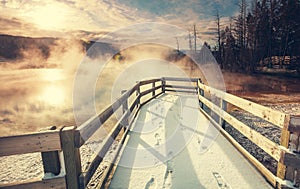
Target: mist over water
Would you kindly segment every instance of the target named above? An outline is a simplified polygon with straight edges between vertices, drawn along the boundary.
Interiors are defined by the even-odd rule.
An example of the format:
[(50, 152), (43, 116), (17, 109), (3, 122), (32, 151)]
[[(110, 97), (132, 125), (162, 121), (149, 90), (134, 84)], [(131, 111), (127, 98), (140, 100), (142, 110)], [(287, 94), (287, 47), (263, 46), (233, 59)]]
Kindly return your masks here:
[[(137, 81), (151, 77), (163, 76), (180, 76), (199, 77), (204, 78), (201, 74), (203, 70), (199, 70), (190, 58), (183, 56), (178, 56), (176, 49), (175, 37), (179, 41), (183, 41), (187, 31), (164, 24), (147, 23), (129, 27), (112, 33), (102, 40), (90, 43), (91, 47), (86, 53), (81, 40), (56, 39), (54, 43), (49, 46), (49, 55), (46, 59), (39, 48), (31, 48), (23, 49), (23, 58), (7, 62), (1, 60), (1, 68), (0, 75), (1, 89), (0, 125), (1, 135), (16, 134), (35, 131), (45, 127), (55, 125), (59, 127), (63, 125), (80, 125), (96, 113), (100, 112), (117, 97), (121, 90), (126, 89)], [(120, 75), (131, 80), (119, 86)], [(181, 70), (180, 74), (172, 73), (171, 67)], [(132, 65), (139, 65), (132, 69)], [(128, 69), (132, 72), (127, 73)]]
[[(111, 59), (108, 63), (103, 61), (101, 57), (94, 53), (92, 57), (86, 56), (82, 50), (82, 46), (78, 43), (67, 43), (59, 42), (59, 45), (52, 48), (51, 55), (47, 60), (41, 58), (33, 49), (25, 59), (6, 62), (1, 62), (0, 67), (0, 126), (1, 136), (14, 134), (18, 134), (36, 131), (49, 126), (66, 126), (75, 125), (73, 111), (73, 95), (74, 79), (75, 75), (88, 76), (94, 74), (99, 74), (99, 79), (96, 81), (85, 81), (84, 85), (79, 88), (82, 95), (80, 102), (79, 110), (82, 116), (80, 122), (81, 124), (90, 117), (88, 105), (96, 102), (97, 112), (99, 112), (116, 98), (118, 97), (119, 91), (112, 95), (113, 85), (118, 86), (116, 82), (124, 70), (131, 67), (131, 81), (119, 87), (118, 90), (127, 89), (133, 85), (135, 81), (163, 75), (168, 76), (172, 75), (170, 70), (175, 64), (164, 60), (170, 49), (161, 46), (149, 45), (133, 47), (122, 52), (123, 59)], [(86, 91), (95, 86), (95, 99), (90, 99), (85, 95)], [(106, 64), (101, 73), (93, 73), (93, 68), (100, 64)], [(77, 70), (78, 64), (82, 64), (86, 69)], [(147, 70), (140, 64), (147, 64)], [(187, 66), (182, 63), (178, 63), (178, 65)], [(142, 73), (148, 73), (147, 77)], [(136, 64), (140, 66), (132, 66), (130, 66)], [(49, 64), (53, 65), (50, 69)], [(162, 74), (167, 72), (171, 74)]]
[[(98, 113), (102, 111), (106, 106), (110, 104), (120, 95), (122, 90), (127, 90), (137, 81), (157, 77), (165, 77), (169, 76), (178, 77), (196, 77), (200, 78), (207, 84), (214, 87), (224, 89), (222, 82), (210, 82), (216, 79), (221, 81), (223, 76), (221, 72), (213, 71), (218, 69), (217, 64), (206, 64), (214, 60), (210, 56), (206, 56), (206, 49), (200, 52), (200, 65), (196, 65), (189, 56), (178, 56), (177, 51), (171, 48), (162, 45), (148, 44), (141, 44), (132, 46), (119, 52), (111, 47), (104, 44), (99, 43), (96, 51), (88, 52), (83, 51), (82, 45), (77, 41), (70, 41), (63, 40), (57, 41), (55, 46), (51, 47), (50, 55), (48, 59), (44, 59), (32, 48), (23, 59), (0, 63), (0, 136), (25, 133), (39, 130), (49, 126), (63, 126), (78, 125), (84, 122), (92, 116), (94, 112)], [(254, 89), (258, 88), (257, 77), (253, 77), (240, 75), (234, 75), (226, 73), (225, 76), (227, 90), (234, 92), (244, 92), (251, 91), (251, 83), (256, 86)], [(284, 80), (275, 80), (272, 85), (279, 86), (288, 92), (295, 87), (290, 87), (291, 82), (287, 82), (287, 87), (281, 85)], [(74, 82), (75, 76), (84, 82), (74, 90), (75, 83)], [(80, 95), (74, 110), (74, 91)], [(75, 122), (74, 112), (80, 115)], [(106, 56), (110, 56), (107, 62), (102, 58)], [(268, 80), (261, 82), (263, 86)], [(95, 80), (89, 76), (93, 76), (97, 79)], [(91, 107), (96, 109), (91, 112)], [(261, 81), (265, 78), (259, 77)], [(87, 94), (92, 92), (92, 96)]]
[(199, 76), (200, 70), (196, 69), (192, 70), (191, 68), (196, 66), (191, 66), (191, 60), (179, 59), (175, 61), (171, 61), (168, 56), (173, 53), (173, 49), (161, 45), (147, 44), (139, 45), (132, 46), (123, 50), (116, 56), (106, 62), (100, 58), (92, 60), (88, 59), (83, 60), (78, 71), (74, 88), (75, 93), (74, 110), (77, 125), (81, 124), (89, 118), (94, 115), (94, 111), (97, 113), (101, 112), (106, 106), (112, 103), (121, 95), (121, 91), (130, 89), (137, 81), (153, 78), (166, 77), (190, 77), (193, 72)]
[(73, 40), (64, 40), (56, 40), (55, 45), (50, 46), (50, 56), (46, 59), (40, 54), (40, 50), (35, 48), (25, 49), (20, 53), (24, 55), (22, 59), (9, 60), (2, 60), (0, 63), (0, 115), (0, 127), (1, 135), (17, 134), (31, 132), (50, 126), (74, 125), (72, 111), (72, 85), (75, 71), (84, 54), (83, 48), (79, 41)]
[[(200, 70), (188, 57), (178, 59), (170, 57), (170, 54), (174, 53), (173, 49), (159, 45), (147, 44), (139, 45), (131, 47), (120, 52), (120, 57), (111, 58), (108, 62), (103, 62), (103, 59), (94, 53), (93, 57), (86, 56), (81, 47), (78, 43), (68, 44), (70, 48), (64, 51), (57, 50), (63, 47), (56, 47), (52, 52), (50, 57), (46, 60), (48, 64), (56, 64), (55, 68), (43, 68), (33, 69), (29, 67), (33, 64), (42, 66), (46, 62), (35, 59), (16, 60), (15, 62), (3, 63), (0, 67), (0, 126), (1, 136), (14, 134), (18, 134), (37, 131), (46, 127), (55, 125), (59, 127), (80, 124), (87, 120), (92, 114), (90, 108), (95, 106), (97, 113), (101, 112), (104, 108), (115, 100), (120, 95), (121, 90), (128, 89), (135, 84), (136, 81), (157, 77), (167, 76), (184, 77), (199, 77), (205, 82), (211, 80), (215, 77), (223, 77), (217, 73), (206, 73), (204, 78), (203, 72), (207, 72), (212, 69), (210, 64), (204, 64), (200, 66)], [(225, 78), (228, 91), (235, 93), (246, 93), (251, 91), (254, 85), (255, 93), (259, 88), (258, 77), (263, 88), (268, 82), (269, 86), (279, 86), (283, 91), (288, 92), (298, 84), (290, 82), (283, 79), (272, 79), (271, 83), (270, 77), (237, 75), (226, 73)], [(78, 77), (87, 78), (91, 75), (96, 75), (99, 79), (89, 81), (86, 79), (82, 86), (79, 86), (80, 100), (76, 110), (73, 109), (73, 102), (74, 80), (76, 73)], [(94, 69), (98, 64), (103, 64), (103, 68), (100, 72)], [(74, 117), (74, 110), (81, 116), (75, 123)], [(94, 99), (87, 95), (87, 91), (93, 89)], [(221, 83), (207, 83), (212, 86), (217, 87)], [(77, 68), (81, 63), (82, 69), (78, 71)]]
[(4, 85), (0, 86), (1, 93), (0, 96), (1, 99), (0, 104), (1, 109), (0, 116), (1, 134), (9, 134), (10, 132), (17, 133), (34, 131), (38, 128), (54, 125), (62, 118), (69, 122), (71, 121), (70, 109), (71, 99), (69, 83), (71, 79), (64, 75), (61, 69), (25, 69), (27, 70), (22, 70), (0, 71), (0, 80)]

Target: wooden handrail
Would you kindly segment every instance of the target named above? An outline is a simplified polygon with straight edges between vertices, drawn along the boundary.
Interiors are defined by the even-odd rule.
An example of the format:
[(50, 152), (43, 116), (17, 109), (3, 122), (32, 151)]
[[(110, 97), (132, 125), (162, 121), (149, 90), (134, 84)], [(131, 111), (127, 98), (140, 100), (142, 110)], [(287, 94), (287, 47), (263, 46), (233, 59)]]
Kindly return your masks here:
[(21, 135), (0, 137), (0, 157), (3, 156), (7, 156), (12, 155), (29, 153), (38, 152), (45, 152), (61, 150), (60, 136), (60, 132), (56, 130), (54, 131), (47, 131), (36, 133)]
[(196, 91), (188, 90), (173, 89), (165, 89), (165, 91), (170, 92), (183, 93), (188, 93), (197, 94), (197, 92)]
[(156, 90), (161, 88), (162, 86), (163, 85), (158, 85), (160, 86), (157, 86), (153, 88), (146, 90), (140, 93), (141, 97), (153, 92), (153, 91), (157, 91)]
[[(275, 186), (292, 188), (291, 184), (286, 184), (285, 180), (296, 183), (300, 173), (299, 137), (300, 133), (300, 116), (293, 116), (271, 109), (205, 85), (197, 78), (186, 78), (164, 77), (141, 81), (137, 82), (133, 87), (126, 91), (116, 100), (103, 111), (93, 117), (78, 127), (66, 127), (59, 130), (44, 131), (36, 133), (14, 136), (0, 137), (0, 157), (18, 154), (41, 152), (44, 164), (53, 163), (48, 165), (44, 165), (45, 171), (57, 175), (46, 179), (30, 181), (19, 183), (1, 184), (0, 188), (8, 189), (21, 187), (28, 188), (49, 188), (53, 187), (58, 188), (84, 188), (89, 182), (117, 135), (120, 134), (121, 128), (125, 127), (125, 131), (121, 138), (124, 143), (129, 129), (126, 125), (131, 125), (141, 107), (153, 99), (168, 91), (191, 93), (189, 92), (198, 93), (199, 102), (201, 102), (200, 110), (211, 119), (214, 124), (221, 126), (223, 120), (227, 122), (266, 152), (278, 162), (278, 173), (276, 177), (240, 145), (224, 130), (219, 127), (222, 133), (249, 161), (253, 163), (270, 182)], [(226, 112), (226, 103), (232, 104), (281, 128), (282, 128), (281, 144), (279, 145), (268, 139), (252, 129)], [(100, 146), (98, 151), (94, 154), (91, 163), (87, 169), (82, 171), (79, 148), (115, 113), (120, 107), (123, 107), (123, 113), (121, 117)], [(205, 92), (220, 99), (220, 107), (205, 97)], [(204, 110), (204, 105), (220, 117), (218, 122)], [(193, 86), (178, 85), (177, 82), (189, 82)], [(129, 105), (129, 99), (133, 94), (135, 97)], [(49, 168), (52, 164), (56, 166), (55, 170)], [(151, 84), (150, 89), (142, 86)], [(145, 98), (141, 103), (141, 98)], [(290, 174), (293, 172), (298, 174)]]
[[(99, 114), (91, 118), (81, 125), (76, 129), (77, 133), (77, 136), (75, 141), (76, 147), (80, 147), (99, 129), (101, 125), (105, 123), (108, 119), (114, 112), (114, 109), (112, 105), (109, 105), (106, 109)], [(120, 108), (121, 105), (122, 104), (118, 104)]]
[(250, 140), (261, 148), (277, 161), (279, 161), (281, 153), (281, 149), (280, 149), (279, 145), (278, 145), (265, 137), (256, 131), (252, 129), (242, 122), (238, 120), (214, 104), (210, 101), (200, 95), (199, 96), (199, 100), (203, 102), (210, 109), (215, 112), (232, 126), (240, 132)]
[[(129, 121), (128, 125), (129, 126), (125, 128), (123, 135), (120, 140), (119, 143), (116, 148), (116, 152), (115, 153), (112, 161), (108, 166), (108, 168), (104, 170), (103, 175), (98, 183), (96, 187), (99, 188), (108, 188), (108, 187), (110, 183), (106, 183), (107, 180), (108, 182), (108, 177), (111, 176), (116, 169), (116, 167), (118, 163), (118, 155), (122, 153), (122, 150), (124, 150), (124, 148), (122, 148), (128, 138), (126, 137), (131, 128), (132, 124), (136, 117), (140, 108), (139, 106), (134, 114), (133, 112), (133, 118)], [(136, 105), (134, 105), (130, 108), (130, 112), (132, 112), (132, 111)]]
[(171, 77), (163, 77), (162, 80), (169, 81), (174, 81), (189, 82), (197, 82), (199, 78), (185, 78)]
[[(203, 112), (213, 123), (219, 127), (222, 134), (247, 158), (268, 180), (274, 187), (285, 188), (294, 188), (293, 183), (299, 185), (300, 175), (300, 154), (299, 156), (300, 149), (299, 142), (300, 134), (300, 116), (292, 116), (255, 103), (238, 97), (205, 85), (198, 79), (198, 90), (197, 90), (201, 112)], [(217, 123), (214, 119), (213, 116), (208, 114), (204, 109), (204, 105), (208, 108), (221, 119), (223, 119), (229, 124), (275, 159), (278, 163), (278, 168), (276, 176), (268, 170), (257, 160), (249, 153), (223, 129), (221, 129), (222, 122)], [(229, 103), (242, 109), (260, 118), (269, 122), (282, 129), (281, 142), (279, 145), (268, 139), (242, 122), (238, 120), (224, 110), (223, 109), (224, 103)], [(206, 97), (205, 93), (210, 94), (207, 96), (213, 96), (218, 98), (220, 102), (220, 107), (211, 101)]]
[(163, 79), (160, 78), (156, 78), (158, 79), (143, 80), (139, 82), (141, 86), (142, 85), (145, 85), (157, 82), (159, 82)]
[(175, 88), (186, 89), (195, 90), (196, 92), (197, 88), (197, 87), (190, 86), (176, 85), (165, 85), (166, 88)]
[(101, 114), (96, 115), (88, 120), (77, 128), (76, 130), (80, 133), (80, 137), (78, 142), (76, 142), (78, 147), (79, 147), (84, 144), (84, 141), (88, 140), (100, 127), (103, 124), (107, 121), (114, 112), (120, 108), (120, 107), (124, 102), (124, 101), (128, 99), (140, 85), (139, 86), (139, 83), (125, 93), (118, 99), (112, 104), (108, 106), (105, 110), (100, 113)]
[[(42, 154), (45, 171), (49, 172), (57, 176), (49, 178), (45, 181), (37, 180), (20, 183), (12, 183), (4, 185), (1, 185), (1, 188), (15, 188), (21, 186), (25, 188), (36, 188), (34, 187), (43, 188), (51, 187), (60, 188), (84, 188), (94, 173), (96, 168), (102, 160), (100, 157), (104, 156), (112, 143), (112, 139), (116, 137), (123, 126), (127, 123), (131, 124), (135, 118), (141, 106), (165, 92), (164, 88), (165, 88), (166, 81), (171, 81), (196, 82), (198, 79), (178, 78), (165, 77), (167, 78), (157, 78), (138, 82), (131, 88), (125, 92), (116, 100), (99, 114), (92, 117), (77, 128), (73, 127), (66, 127), (59, 130), (54, 130), (16, 136), (0, 137), (0, 156), (5, 156), (28, 153), (41, 152)], [(128, 104), (128, 100), (134, 93), (136, 96), (128, 110), (126, 110), (121, 118), (104, 141), (102, 147), (100, 146), (99, 152), (101, 156), (95, 155), (89, 167), (86, 171), (82, 172), (81, 167), (79, 148), (113, 115), (115, 111), (123, 105)], [(140, 99), (150, 93), (152, 93), (152, 96), (140, 105)], [(152, 88), (142, 91), (140, 86), (152, 84)], [(188, 89), (184, 86), (177, 86), (177, 88)], [(135, 112), (130, 120), (128, 120), (132, 113), (135, 109)], [(158, 89), (162, 89), (162, 92), (155, 93)], [(154, 84), (161, 81), (161, 85), (156, 85)], [(128, 108), (127, 105), (122, 107)], [(51, 167), (55, 165), (55, 169)], [(124, 136), (122, 138), (124, 141)]]
[(130, 111), (128, 109), (126, 112), (115, 125), (102, 142), (99, 146), (98, 150), (94, 153), (91, 159), (93, 159), (92, 160), (86, 169), (87, 170), (83, 170), (83, 171), (80, 177), (81, 177), (81, 186), (85, 187), (87, 185), (94, 174), (99, 165), (102, 161), (104, 157), (109, 150), (110, 147), (113, 143), (120, 131), (123, 126), (123, 123), (125, 119), (129, 116)]
[[(141, 97), (161, 88), (161, 84), (160, 86), (154, 87), (150, 89), (138, 93), (135, 99), (130, 107), (123, 115), (110, 132), (99, 147), (98, 151), (93, 155), (92, 160), (87, 169), (87, 170), (83, 171), (80, 177), (81, 186), (84, 187), (86, 186), (92, 177), (100, 163), (101, 163), (103, 158), (112, 144), (114, 140), (119, 133), (121, 129), (124, 125), (125, 120), (127, 120), (134, 108), (138, 106)], [(92, 136), (101, 125), (126, 101), (127, 101), (129, 97), (140, 89), (140, 86), (149, 84), (161, 81), (161, 79), (153, 79), (151, 80), (141, 81), (137, 83), (134, 87), (127, 91), (117, 100), (104, 111), (100, 114), (89, 120), (76, 130), (80, 131), (81, 139), (80, 146), (84, 143), (83, 138), (86, 137), (88, 138)]]
[(283, 128), (287, 114), (272, 109), (247, 100), (241, 98), (233, 95), (205, 85), (200, 82), (198, 82), (198, 86), (203, 90), (208, 93), (224, 100), (242, 109), (247, 111), (252, 114), (257, 116), (281, 128)]
[(240, 151), (242, 155), (250, 161), (265, 177), (274, 187), (276, 184), (276, 176), (270, 171), (260, 162), (254, 157), (237, 142), (233, 137), (224, 130), (220, 128), (220, 125), (206, 112), (202, 109), (199, 110), (212, 122), (214, 126), (215, 126), (219, 128), (221, 133), (234, 147)]

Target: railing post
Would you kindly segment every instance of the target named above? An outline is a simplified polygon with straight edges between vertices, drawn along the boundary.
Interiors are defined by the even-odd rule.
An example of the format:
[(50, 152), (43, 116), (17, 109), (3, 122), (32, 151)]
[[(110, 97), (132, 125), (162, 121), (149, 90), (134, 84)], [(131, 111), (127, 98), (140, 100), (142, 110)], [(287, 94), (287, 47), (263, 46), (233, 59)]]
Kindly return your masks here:
[(80, 188), (79, 177), (81, 173), (81, 164), (79, 148), (75, 148), (75, 128), (76, 127), (72, 126), (70, 127), (66, 127), (62, 128), (61, 133), (61, 138), (62, 148), (64, 160), (66, 175), (66, 184), (68, 189), (78, 189)]
[(165, 93), (165, 88), (166, 82), (165, 78), (162, 78), (161, 82), (162, 80), (162, 93)]
[[(225, 101), (221, 98), (220, 99), (220, 108), (225, 111), (227, 110), (227, 102)], [(225, 122), (221, 117), (220, 115), (219, 117), (219, 125), (222, 126), (223, 129), (225, 129)]]
[[(45, 176), (43, 177), (45, 178), (49, 176), (56, 176), (60, 174), (61, 168), (59, 157), (59, 152), (57, 151), (54, 151), (50, 152), (41, 152), (42, 159), (44, 171)], [(55, 130), (57, 129), (56, 126), (53, 126), (48, 129), (49, 130)], [(51, 175), (48, 175), (49, 174)]]
[[(204, 90), (203, 90), (200, 88), (199, 83), (202, 83), (201, 79), (199, 77), (197, 84), (197, 91), (198, 95), (204, 96)], [(199, 99), (199, 105), (202, 110), (204, 107), (203, 101), (202, 103)]]
[[(122, 113), (125, 114), (128, 109), (128, 96), (124, 102), (123, 101), (122, 108)], [(123, 128), (125, 132), (127, 126), (129, 125), (128, 116), (124, 119), (123, 124)], [(123, 94), (127, 91), (125, 90), (123, 90), (122, 89), (121, 94)]]
[[(285, 121), (285, 123), (281, 133), (281, 137), (280, 141), (281, 139), (280, 145), (286, 148), (289, 148), (290, 132), (287, 130), (289, 122), (289, 117), (287, 117), (286, 115), (284, 123)], [(277, 170), (277, 177), (283, 180), (286, 179), (286, 167), (283, 163), (279, 162), (278, 161)]]
[(137, 89), (136, 92), (136, 97), (138, 98), (137, 103), (137, 107), (140, 106), (140, 85), (141, 87), (140, 82), (136, 82), (139, 84)]
[[(152, 96), (152, 97), (155, 96), (156, 92), (155, 94), (155, 89), (154, 91), (153, 89)], [(155, 82), (152, 83), (152, 88), (154, 89), (155, 87)]]
[(60, 174), (61, 167), (60, 166), (59, 156), (58, 151), (54, 151), (52, 152), (43, 152), (41, 153), (43, 164), (44, 171), (45, 177), (49, 177), (48, 176), (47, 174), (51, 174), (51, 176), (56, 176)]
[[(300, 132), (292, 132), (290, 136), (290, 150), (293, 152), (297, 154), (300, 154)], [(292, 179), (294, 186), (300, 188), (300, 168), (296, 169), (298, 168), (287, 167), (287, 177), (289, 173), (289, 172), (293, 173), (293, 181)], [(298, 125), (299, 126), (300, 128), (300, 125)]]
[[(290, 129), (291, 122), (294, 122), (290, 119), (292, 119), (290, 115), (286, 115), (284, 121), (284, 126), (282, 130), (281, 137), (281, 146), (287, 148), (292, 152), (296, 153), (300, 153), (300, 133), (298, 132), (290, 132), (289, 127)], [(291, 182), (294, 186), (299, 187), (300, 185), (300, 169), (293, 168), (292, 166), (287, 166), (283, 163), (282, 162), (278, 162), (277, 171), (277, 177), (283, 180), (287, 180)], [(286, 159), (284, 158), (285, 154), (283, 152), (281, 155), (281, 159)], [(289, 187), (284, 187), (287, 188), (291, 188)], [(298, 126), (300, 127), (300, 123)]]

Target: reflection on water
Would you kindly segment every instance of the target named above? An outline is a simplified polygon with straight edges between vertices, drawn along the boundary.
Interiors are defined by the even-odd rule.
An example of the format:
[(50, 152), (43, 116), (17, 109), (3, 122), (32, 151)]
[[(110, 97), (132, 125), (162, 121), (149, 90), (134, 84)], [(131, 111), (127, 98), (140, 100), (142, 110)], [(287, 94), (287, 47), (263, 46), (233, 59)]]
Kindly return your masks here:
[(293, 78), (274, 76), (257, 74), (255, 75), (247, 75), (239, 73), (236, 73), (224, 72), (223, 75), (226, 82), (227, 91), (239, 94), (258, 92), (261, 93), (278, 93), (285, 94), (296, 93), (300, 93), (300, 89), (299, 85), (300, 81), (300, 78)]
[(61, 104), (65, 104), (66, 98), (66, 94), (63, 87), (62, 86), (58, 86), (54, 84), (49, 85), (51, 86), (45, 86), (42, 93), (38, 96), (40, 96), (40, 101), (43, 101), (48, 104), (52, 106), (53, 106), (57, 107), (63, 105)]
[(237, 73), (224, 72), (223, 74), (226, 84), (227, 92), (232, 93), (246, 99), (262, 104), (267, 104), (272, 103), (270, 104), (289, 103), (295, 103), (299, 104), (300, 100), (300, 78), (292, 78), (276, 76), (264, 75), (258, 74), (252, 75), (248, 75)]
[(8, 70), (0, 71), (0, 81), (2, 85), (0, 87), (0, 125), (1, 135), (7, 135), (13, 133), (15, 134), (34, 131), (53, 125), (73, 125), (72, 108), (72, 88), (73, 76), (70, 74), (66, 74), (62, 69), (29, 69), (25, 70)]

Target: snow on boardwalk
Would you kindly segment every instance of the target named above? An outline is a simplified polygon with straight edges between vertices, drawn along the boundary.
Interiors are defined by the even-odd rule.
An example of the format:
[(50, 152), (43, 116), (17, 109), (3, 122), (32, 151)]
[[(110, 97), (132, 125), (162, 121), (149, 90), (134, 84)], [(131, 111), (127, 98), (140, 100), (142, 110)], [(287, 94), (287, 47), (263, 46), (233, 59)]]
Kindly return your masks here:
[(165, 94), (143, 106), (137, 118), (132, 127), (126, 147), (125, 147), (118, 166), (111, 182), (110, 188), (198, 188), (224, 189), (233, 188), (272, 188), (264, 179), (236, 149), (211, 125), (205, 116), (200, 113), (197, 106), (198, 102), (196, 96), (181, 96)]

